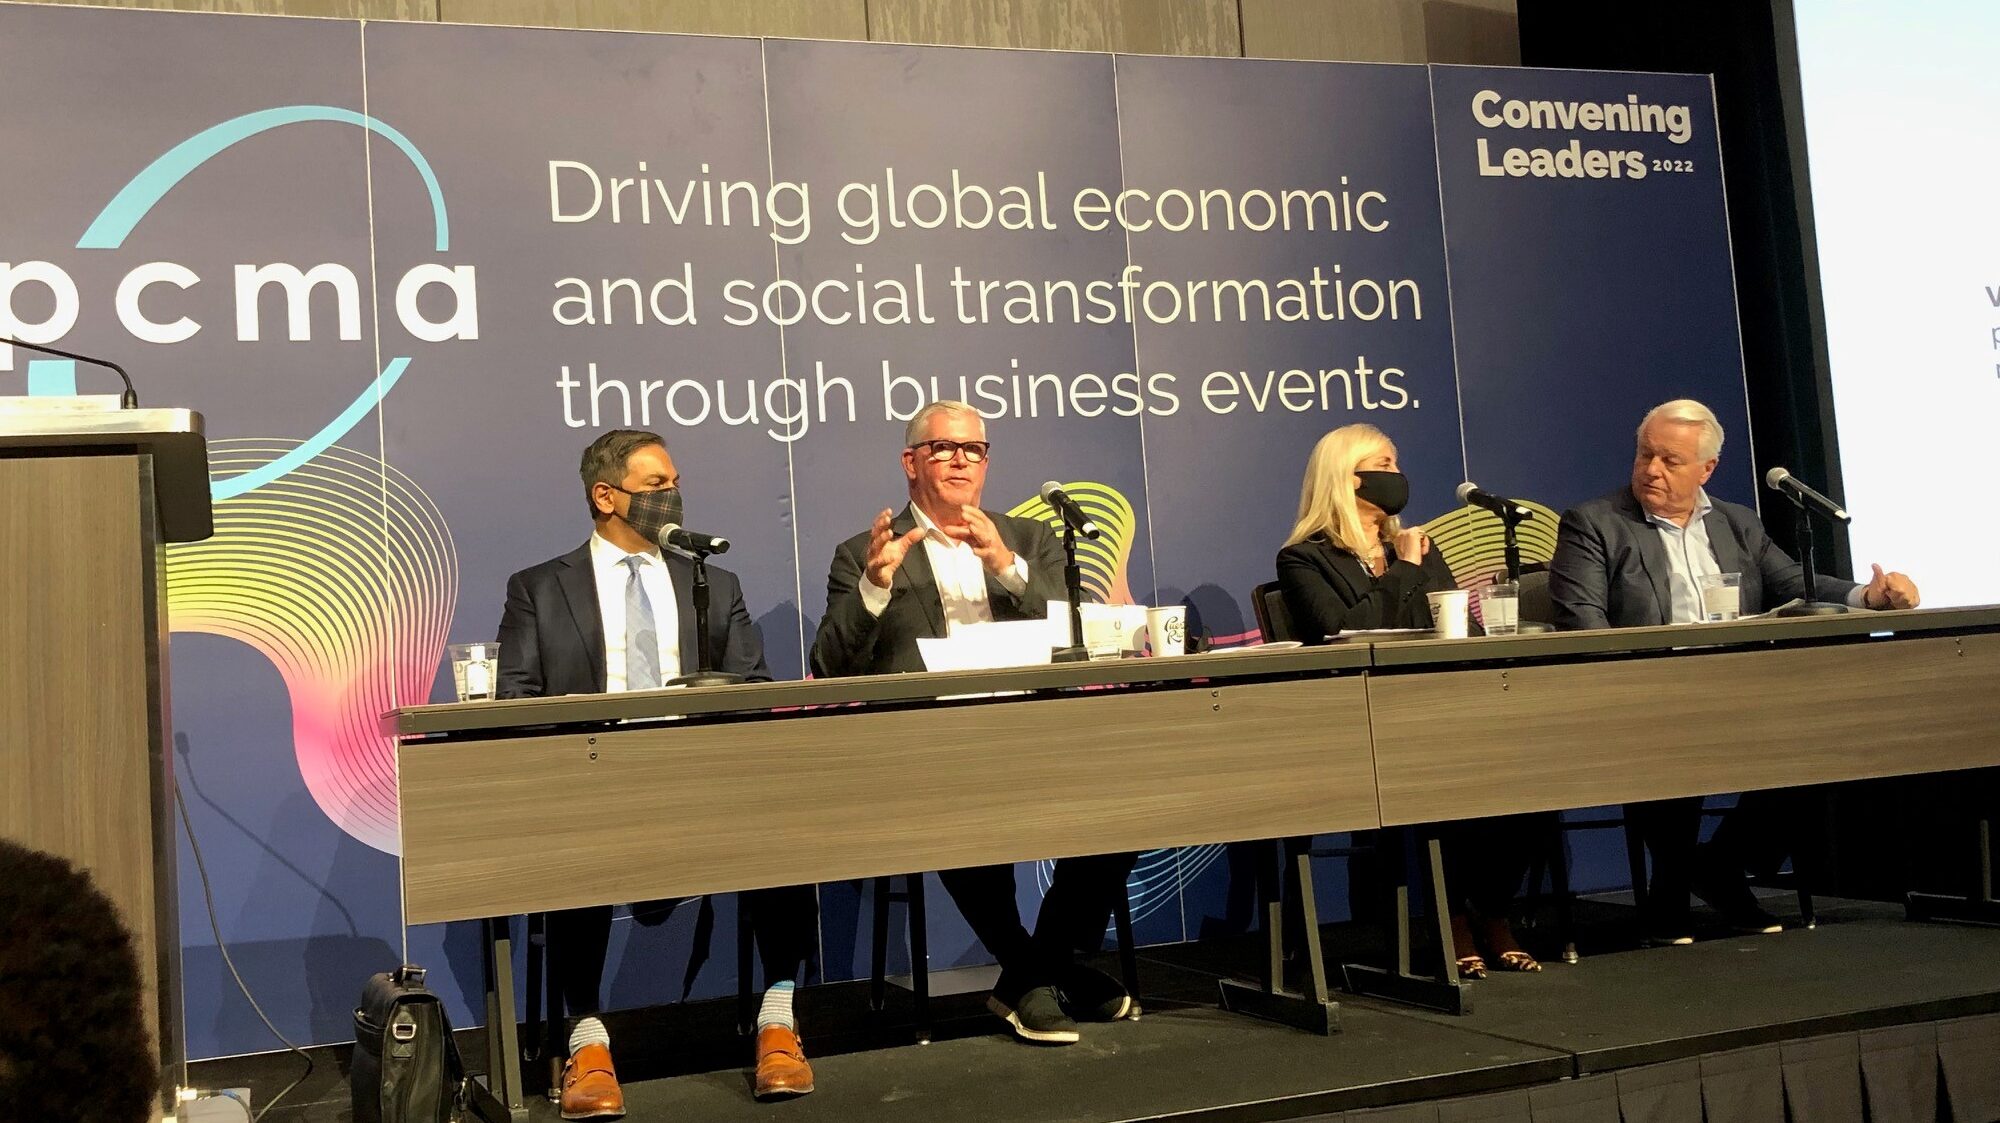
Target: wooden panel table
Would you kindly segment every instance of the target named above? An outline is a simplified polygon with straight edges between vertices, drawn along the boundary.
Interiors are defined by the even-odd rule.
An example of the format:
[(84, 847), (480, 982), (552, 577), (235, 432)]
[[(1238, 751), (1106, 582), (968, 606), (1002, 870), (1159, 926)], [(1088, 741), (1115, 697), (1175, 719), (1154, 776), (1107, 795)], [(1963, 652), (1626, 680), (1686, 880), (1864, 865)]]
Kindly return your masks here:
[[(947, 674), (884, 676), (407, 708), (384, 718), (399, 747), (406, 923), (422, 923), (1084, 854), (1300, 835), (2000, 764), (2000, 606), (1676, 627), (1323, 647)], [(490, 1006), (501, 1098), (521, 1118), (505, 930), (490, 924)], [(796, 799), (773, 805), (758, 799), (773, 774), (811, 779)], [(555, 808), (590, 808), (589, 831)], [(586, 884), (571, 879), (577, 867), (601, 871)]]
[(1377, 645), (1368, 684), (1382, 822), (1387, 826), (2000, 765), (2000, 608), (1982, 607), (1607, 631)]
[[(427, 731), (399, 748), (406, 923), (415, 924), (976, 865), (1367, 828), (1378, 825), (1364, 687), (1359, 671), (1369, 658), (1365, 647), (1312, 651), (1251, 652), (986, 672), (891, 676), (414, 708), (392, 715), (400, 732)], [(797, 781), (797, 797), (775, 804), (761, 798), (778, 775)], [(952, 695), (1028, 690), (1014, 697), (950, 701)], [(578, 816), (554, 811), (587, 807), (591, 830), (577, 831)], [(575, 868), (600, 871), (581, 883)]]
[[(386, 717), (399, 746), (405, 923), (487, 918), (491, 1095), (479, 1104), (487, 1118), (525, 1120), (512, 1011), (511, 950), (499, 917), (528, 912), (1059, 857), (1374, 828), (1378, 818), (1364, 681), (1365, 645), (1047, 666), (992, 672), (879, 676), (409, 708)], [(793, 799), (766, 802), (772, 776), (795, 779)]]

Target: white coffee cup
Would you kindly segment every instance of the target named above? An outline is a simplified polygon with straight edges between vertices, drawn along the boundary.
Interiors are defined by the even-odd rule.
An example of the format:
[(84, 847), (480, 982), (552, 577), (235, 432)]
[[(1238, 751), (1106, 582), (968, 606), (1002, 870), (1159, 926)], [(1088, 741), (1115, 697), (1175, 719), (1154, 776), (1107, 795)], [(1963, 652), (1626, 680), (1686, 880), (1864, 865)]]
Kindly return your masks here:
[(1146, 610), (1146, 637), (1145, 646), (1153, 656), (1183, 654), (1186, 650), (1186, 605), (1176, 605), (1164, 607), (1151, 607)]
[(1458, 639), (1468, 637), (1469, 594), (1466, 590), (1454, 589), (1427, 593), (1434, 627), (1441, 638)]

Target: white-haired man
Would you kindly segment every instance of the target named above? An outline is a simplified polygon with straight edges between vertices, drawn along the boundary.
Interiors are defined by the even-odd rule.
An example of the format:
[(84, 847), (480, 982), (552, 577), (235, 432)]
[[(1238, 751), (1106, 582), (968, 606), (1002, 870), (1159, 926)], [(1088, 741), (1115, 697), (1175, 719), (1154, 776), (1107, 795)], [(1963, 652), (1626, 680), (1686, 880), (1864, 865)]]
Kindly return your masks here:
[[(1910, 577), (1875, 566), (1866, 585), (1820, 574), (1811, 592), (1804, 585), (1802, 567), (1770, 540), (1754, 510), (1711, 498), (1703, 488), (1718, 464), (1724, 433), (1713, 412), (1697, 401), (1682, 398), (1651, 409), (1639, 426), (1631, 477), (1627, 487), (1564, 512), (1549, 575), (1557, 626), (1567, 629), (1650, 626), (1701, 621), (1700, 581), (1708, 574), (1740, 573), (1742, 613), (1756, 614), (1801, 596), (1871, 609), (1916, 608), (1920, 596)], [(1790, 800), (1783, 791), (1747, 794), (1698, 853), (1700, 799), (1682, 799), (1627, 805), (1626, 814), (1653, 853), (1653, 872), (1643, 924), (1654, 943), (1691, 944), (1690, 893), (1698, 892), (1738, 930), (1776, 932), (1780, 924), (1757, 906), (1744, 880), (1745, 868), (1773, 872), (1786, 856)]]

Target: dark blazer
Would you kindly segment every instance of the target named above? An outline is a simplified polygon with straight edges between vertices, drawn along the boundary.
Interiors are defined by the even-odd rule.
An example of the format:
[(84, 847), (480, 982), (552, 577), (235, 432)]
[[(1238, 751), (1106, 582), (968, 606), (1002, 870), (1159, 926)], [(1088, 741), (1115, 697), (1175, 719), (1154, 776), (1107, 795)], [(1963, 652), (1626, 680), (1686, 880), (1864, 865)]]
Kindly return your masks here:
[[(498, 697), (511, 698), (603, 693), (606, 685), (605, 636), (591, 563), (589, 542), (570, 553), (516, 573), (508, 580), (506, 601), (497, 637), (500, 647)], [(708, 566), (711, 640), (717, 670), (742, 675), (750, 681), (770, 681), (760, 635), (745, 607), (736, 575), (712, 565)], [(694, 671), (697, 647), (692, 594), (693, 562), (669, 550), (663, 553), (678, 604), (681, 660), (684, 674)]]
[[(890, 601), (878, 618), (869, 614), (857, 590), (872, 534), (866, 531), (845, 541), (836, 549), (829, 571), (827, 609), (815, 636), (810, 662), (815, 678), (925, 670), (916, 639), (946, 636), (944, 610), (926, 550), (920, 542), (909, 550), (893, 578)], [(986, 592), (994, 621), (1046, 618), (1049, 601), (1065, 599), (1063, 548), (1055, 531), (1042, 522), (985, 511), (1009, 549), (1028, 562), (1028, 585), (1019, 596), (1009, 593), (988, 573)], [(917, 525), (912, 508), (906, 507), (891, 524), (895, 534), (906, 533)]]
[(1459, 587), (1435, 543), (1419, 565), (1403, 561), (1389, 548), (1389, 563), (1380, 578), (1373, 575), (1358, 557), (1321, 536), (1282, 548), (1277, 557), (1277, 579), (1296, 628), (1306, 643), (1319, 643), (1341, 630), (1385, 628), (1429, 628), (1433, 624), (1426, 593)]
[[(1556, 626), (1564, 630), (1663, 625), (1671, 622), (1670, 564), (1657, 528), (1647, 522), (1642, 506), (1627, 487), (1582, 504), (1563, 513), (1549, 583)], [(1720, 571), (1741, 573), (1741, 612), (1752, 615), (1805, 595), (1802, 567), (1771, 542), (1754, 510), (1712, 498), (1713, 506), (1703, 522)], [(1843, 603), (1856, 584), (1822, 574), (1817, 580), (1817, 599)]]

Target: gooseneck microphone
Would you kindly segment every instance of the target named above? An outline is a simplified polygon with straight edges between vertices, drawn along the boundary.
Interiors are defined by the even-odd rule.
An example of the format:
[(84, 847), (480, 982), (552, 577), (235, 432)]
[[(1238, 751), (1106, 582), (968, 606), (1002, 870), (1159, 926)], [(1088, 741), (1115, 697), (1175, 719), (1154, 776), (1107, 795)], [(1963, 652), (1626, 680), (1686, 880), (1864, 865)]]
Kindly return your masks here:
[(705, 556), (727, 553), (731, 546), (730, 541), (724, 537), (709, 535), (687, 530), (677, 524), (669, 524), (659, 532), (658, 543), (664, 548), (673, 548), (687, 553)]
[(1852, 520), (1850, 514), (1837, 503), (1807, 485), (1781, 466), (1771, 468), (1763, 479), (1768, 488), (1786, 495), (1802, 506), (1810, 505), (1829, 518), (1841, 524), (1849, 524)]
[(1515, 501), (1480, 488), (1470, 480), (1459, 485), (1455, 493), (1459, 502), (1484, 509), (1503, 518), (1518, 521), (1533, 518), (1533, 510)]
[(22, 341), (17, 339), (0, 337), (0, 345), (16, 347), (26, 351), (64, 358), (110, 369), (118, 374), (125, 386), (120, 400), (122, 409), (135, 409), (139, 406), (136, 391), (129, 375), (123, 367), (111, 361)]
[(1058, 511), (1064, 520), (1084, 537), (1095, 540), (1101, 537), (1101, 531), (1084, 509), (1071, 498), (1060, 482), (1052, 480), (1044, 483), (1039, 493), (1042, 500)]

